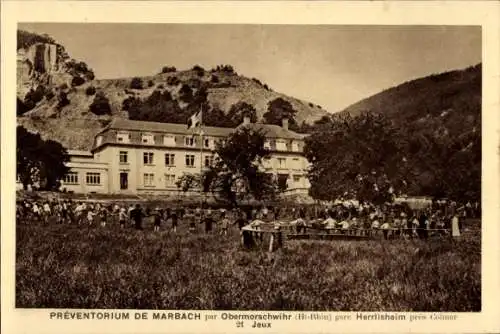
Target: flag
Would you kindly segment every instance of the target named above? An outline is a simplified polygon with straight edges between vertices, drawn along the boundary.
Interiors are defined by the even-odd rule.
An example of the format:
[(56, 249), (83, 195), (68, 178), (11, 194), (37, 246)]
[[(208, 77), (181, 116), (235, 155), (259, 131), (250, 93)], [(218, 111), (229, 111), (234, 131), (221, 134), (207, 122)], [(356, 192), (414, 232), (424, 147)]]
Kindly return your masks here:
[(202, 119), (202, 112), (200, 109), (200, 111), (192, 115), (188, 120), (188, 129), (196, 128), (197, 127), (201, 125)]

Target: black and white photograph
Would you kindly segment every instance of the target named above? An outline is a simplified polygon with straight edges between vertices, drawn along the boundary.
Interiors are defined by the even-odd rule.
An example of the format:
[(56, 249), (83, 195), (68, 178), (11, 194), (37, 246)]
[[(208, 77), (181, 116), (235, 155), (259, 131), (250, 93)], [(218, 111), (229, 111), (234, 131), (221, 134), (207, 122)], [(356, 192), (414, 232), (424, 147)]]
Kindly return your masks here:
[(16, 227), (15, 308), (88, 309), (317, 311), (481, 312), (482, 39), (480, 26), (398, 25), (393, 26), (222, 24), (69, 23), (20, 23), (17, 27)]

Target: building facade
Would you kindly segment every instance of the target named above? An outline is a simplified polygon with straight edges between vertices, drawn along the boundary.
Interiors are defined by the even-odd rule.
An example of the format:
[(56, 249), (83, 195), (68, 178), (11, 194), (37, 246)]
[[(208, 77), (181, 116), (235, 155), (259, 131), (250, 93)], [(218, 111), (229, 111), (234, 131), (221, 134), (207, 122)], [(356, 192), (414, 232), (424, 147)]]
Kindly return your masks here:
[(309, 185), (307, 177), (308, 161), (303, 155), (304, 135), (289, 130), (287, 120), (283, 120), (283, 126), (250, 123), (247, 117), (238, 128), (203, 127), (203, 136), (200, 136), (197, 129), (189, 129), (183, 124), (149, 122), (115, 119), (95, 137), (91, 152), (79, 151), (70, 151), (70, 171), (63, 179), (61, 189), (71, 192), (141, 195), (161, 195), (178, 193), (177, 181), (185, 174), (199, 175), (200, 171), (207, 168), (213, 163), (215, 146), (218, 141), (222, 140), (234, 131), (243, 126), (262, 130), (266, 137), (265, 145), (271, 152), (270, 158), (263, 160), (262, 170), (274, 175), (277, 179), (283, 194), (307, 193)]

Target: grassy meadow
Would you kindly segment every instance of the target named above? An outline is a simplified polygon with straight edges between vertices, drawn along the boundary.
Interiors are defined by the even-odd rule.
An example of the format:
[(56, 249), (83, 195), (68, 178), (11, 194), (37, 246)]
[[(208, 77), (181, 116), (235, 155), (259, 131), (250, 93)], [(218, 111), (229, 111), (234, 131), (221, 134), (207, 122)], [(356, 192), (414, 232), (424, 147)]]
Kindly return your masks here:
[(463, 236), (458, 239), (409, 240), (331, 241), (287, 241), (284, 248), (272, 253), (266, 252), (267, 243), (252, 250), (244, 250), (240, 245), (239, 233), (234, 227), (228, 236), (186, 233), (182, 224), (177, 234), (162, 231), (154, 233), (149, 225), (143, 232), (127, 228), (122, 230), (113, 225), (76, 227), (51, 224), (47, 226), (19, 222), (17, 228), (16, 283), (16, 308), (109, 308), (132, 309), (298, 310), (331, 311), (481, 311), (481, 243), (479, 222), (469, 223)]

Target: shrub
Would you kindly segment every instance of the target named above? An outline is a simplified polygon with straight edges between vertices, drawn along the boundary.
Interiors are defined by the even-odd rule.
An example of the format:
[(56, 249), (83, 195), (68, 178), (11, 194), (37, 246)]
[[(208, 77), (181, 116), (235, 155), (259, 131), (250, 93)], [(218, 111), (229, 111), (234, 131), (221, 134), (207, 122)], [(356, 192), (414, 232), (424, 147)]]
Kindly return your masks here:
[(86, 95), (91, 96), (95, 94), (96, 94), (96, 88), (94, 86), (90, 86), (88, 87), (87, 87), (85, 91)]
[(32, 89), (26, 94), (25, 99), (25, 101), (26, 105), (34, 107), (38, 102), (42, 100), (45, 95), (45, 90), (44, 86), (40, 85), (34, 90)]
[(141, 78), (135, 77), (131, 80), (130, 87), (130, 88), (135, 89), (143, 89), (143, 82)]
[(168, 77), (166, 82), (167, 82), (168, 85), (173, 86), (177, 86), (180, 82), (180, 80), (175, 76), (171, 76), (173, 77)]
[(148, 87), (150, 87), (154, 86), (154, 82), (151, 80), (149, 80), (148, 83)]
[(197, 76), (201, 77), (204, 76), (205, 71), (201, 66), (197, 65), (195, 65), (192, 69), (197, 75)]
[(172, 66), (164, 66), (162, 69), (161, 73), (168, 73), (177, 72), (176, 67)]
[(130, 96), (123, 100), (122, 105), (122, 109), (126, 111), (129, 111), (132, 104), (138, 102), (138, 101), (139, 100), (134, 97)]
[(213, 75), (211, 77), (211, 82), (214, 83), (219, 83), (219, 78), (217, 76)]
[(79, 86), (85, 83), (85, 79), (83, 79), (83, 78), (79, 76), (74, 76), (76, 77), (73, 77), (71, 84), (74, 88), (75, 87)]
[(158, 89), (164, 89), (164, 85), (163, 84), (159, 84), (158, 87)]
[(101, 92), (95, 95), (93, 103), (89, 106), (89, 110), (93, 113), (97, 115), (100, 115), (111, 114), (111, 109), (108, 98)]
[(47, 93), (46, 91), (45, 97), (47, 101), (52, 100), (50, 99), (54, 98), (55, 94), (50, 90)]
[(57, 109), (60, 110), (66, 106), (70, 104), (70, 100), (68, 99), (67, 94), (66, 92), (61, 91), (58, 96), (58, 100)]
[(308, 103), (309, 107), (312, 107), (310, 108), (314, 107), (313, 103), (310, 102)]

